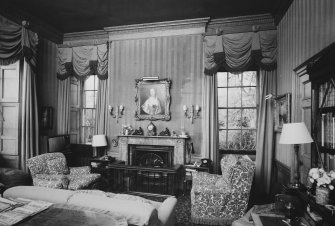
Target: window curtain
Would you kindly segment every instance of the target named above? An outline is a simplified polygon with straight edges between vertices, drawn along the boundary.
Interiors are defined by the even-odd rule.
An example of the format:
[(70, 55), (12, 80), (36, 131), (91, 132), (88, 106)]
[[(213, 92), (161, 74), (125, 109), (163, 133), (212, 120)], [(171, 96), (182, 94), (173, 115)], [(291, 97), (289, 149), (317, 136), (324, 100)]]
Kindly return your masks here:
[[(274, 93), (275, 89), (277, 48), (277, 30), (270, 30), (268, 31), (252, 32), (232, 34), (227, 34), (219, 36), (206, 36), (204, 39), (204, 71), (205, 75), (210, 75), (204, 77), (213, 77), (218, 72), (219, 68), (224, 67), (229, 72), (239, 72), (247, 70), (252, 65), (258, 65), (260, 69), (259, 81), (260, 93), (260, 103), (258, 115), (256, 157), (256, 178), (255, 184), (258, 186), (257, 191), (263, 191), (269, 194), (271, 185), (271, 177), (274, 145), (273, 132), (273, 116), (271, 103), (265, 101), (265, 94)], [(209, 131), (205, 138), (208, 142), (214, 142), (215, 147), (211, 148), (217, 148), (217, 116), (216, 109), (207, 109), (209, 115), (205, 120), (206, 125), (212, 125), (213, 130)], [(211, 90), (207, 90), (206, 94), (214, 100), (214, 96), (215, 85)], [(213, 158), (214, 162), (218, 162), (218, 158)], [(208, 136), (212, 136), (216, 140), (212, 140)], [(214, 153), (219, 151), (214, 149), (212, 152)]]
[(276, 70), (270, 71), (260, 70), (258, 83), (259, 89), (259, 102), (258, 115), (257, 128), (256, 159), (256, 167), (255, 180), (256, 190), (261, 198), (262, 194), (270, 194), (271, 186), (271, 179), (274, 157), (274, 132), (273, 130), (274, 126), (273, 121), (274, 123), (273, 101), (264, 99), (267, 94), (276, 94)]
[(36, 85), (36, 74), (25, 59), (24, 65), (22, 83), (22, 96), (21, 109), (22, 107), (21, 116), (21, 151), (20, 163), (21, 169), (27, 170), (26, 165), (26, 160), (34, 156), (39, 155), (39, 128), (38, 121), (39, 123), (38, 112), (37, 96)]
[(209, 36), (205, 37), (205, 75), (212, 75), (216, 73), (220, 67), (224, 67), (228, 72), (239, 72), (244, 71), (252, 65), (257, 64), (260, 68), (268, 71), (276, 69), (277, 45), (277, 34), (276, 30), (270, 30), (268, 31), (252, 32), (232, 34), (227, 34), (220, 36)]
[(39, 154), (39, 124), (38, 109), (36, 89), (36, 61), (38, 38), (37, 34), (29, 30), (26, 26), (29, 23), (23, 21), (22, 25), (18, 25), (10, 21), (3, 17), (0, 17), (0, 65), (8, 65), (14, 63), (19, 60), (24, 59), (23, 70), (21, 81), (22, 81), (21, 96), (21, 126), (20, 147), (20, 168), (27, 171), (26, 164), (26, 160), (29, 158)]
[(92, 75), (97, 75), (100, 80), (108, 79), (108, 44), (99, 44), (101, 45), (87, 46), (82, 46), (67, 48), (58, 48), (57, 73), (57, 78), (60, 80), (64, 80), (71, 76), (75, 76), (76, 78), (81, 80), (86, 79), (87, 76)]
[(218, 130), (217, 126), (218, 118), (216, 106), (217, 100), (217, 92), (216, 94), (217, 89), (215, 79), (216, 81), (216, 76), (204, 76), (203, 88), (205, 95), (203, 95), (202, 106), (204, 106), (203, 116), (204, 120), (202, 120), (202, 128), (204, 128), (202, 150), (205, 150), (204, 154), (205, 154), (204, 158), (208, 158), (213, 160), (213, 166), (215, 173), (218, 168), (217, 166), (218, 152), (218, 137), (217, 130)]
[(70, 107), (71, 87), (70, 78), (68, 78), (64, 80), (58, 80), (58, 84), (57, 101), (58, 99), (57, 106), (57, 133), (60, 134), (69, 134), (70, 130)]
[(107, 99), (109, 95), (108, 94), (107, 84), (108, 84), (107, 80), (100, 80), (99, 83), (99, 88), (97, 96), (96, 116), (95, 129), (95, 134), (103, 134), (107, 135), (108, 117), (108, 111), (107, 107), (108, 101)]

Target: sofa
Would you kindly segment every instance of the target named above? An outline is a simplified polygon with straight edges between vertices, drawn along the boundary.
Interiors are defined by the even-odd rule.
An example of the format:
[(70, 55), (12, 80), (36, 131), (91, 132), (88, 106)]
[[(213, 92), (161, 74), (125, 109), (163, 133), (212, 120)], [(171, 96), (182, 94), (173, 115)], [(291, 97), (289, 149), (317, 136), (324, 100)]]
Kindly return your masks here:
[(34, 200), (40, 200), (60, 204), (67, 204), (90, 208), (101, 209), (108, 211), (120, 217), (126, 218), (128, 225), (151, 226), (173, 226), (175, 223), (175, 207), (178, 200), (174, 197), (169, 197), (162, 202), (157, 202), (142, 198), (142, 197), (124, 194), (118, 194), (105, 192), (98, 190), (80, 190), (76, 191), (33, 186), (16, 186), (6, 190), (3, 195), (6, 198), (22, 198)]

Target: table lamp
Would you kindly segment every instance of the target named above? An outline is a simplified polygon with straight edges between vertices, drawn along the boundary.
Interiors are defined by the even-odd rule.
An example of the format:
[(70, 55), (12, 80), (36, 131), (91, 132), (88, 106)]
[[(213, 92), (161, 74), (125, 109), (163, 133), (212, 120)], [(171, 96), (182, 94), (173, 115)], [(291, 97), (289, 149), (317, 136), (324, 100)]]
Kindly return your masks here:
[[(103, 133), (102, 135), (93, 135), (92, 143), (92, 147), (94, 147), (96, 151), (95, 150), (94, 156), (97, 157), (98, 157), (98, 153), (100, 152), (99, 149), (100, 149), (104, 150), (107, 145), (107, 142), (106, 137)], [(105, 154), (107, 157), (107, 152)]]
[(313, 141), (309, 132), (306, 127), (305, 123), (303, 122), (299, 122), (301, 123), (292, 123), (284, 124), (283, 126), (281, 135), (279, 140), (279, 144), (293, 144), (296, 157), (294, 164), (296, 168), (295, 173), (293, 170), (294, 174), (294, 180), (289, 184), (289, 188), (298, 189), (302, 188), (301, 187), (300, 179), (299, 156), (299, 144), (312, 143)]

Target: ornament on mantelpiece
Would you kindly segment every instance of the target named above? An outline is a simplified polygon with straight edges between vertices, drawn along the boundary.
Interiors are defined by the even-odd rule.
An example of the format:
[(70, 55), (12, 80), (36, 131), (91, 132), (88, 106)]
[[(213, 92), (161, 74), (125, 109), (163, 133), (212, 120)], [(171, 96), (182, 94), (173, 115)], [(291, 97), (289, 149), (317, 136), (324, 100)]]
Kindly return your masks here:
[(156, 136), (157, 134), (156, 130), (157, 132), (157, 128), (156, 127), (151, 121), (147, 127), (148, 131), (148, 136)]
[(159, 133), (159, 136), (171, 136), (171, 134), (168, 128), (164, 128), (166, 129), (162, 131)]
[(144, 135), (144, 132), (142, 128), (140, 126), (137, 130), (136, 128), (132, 135)]

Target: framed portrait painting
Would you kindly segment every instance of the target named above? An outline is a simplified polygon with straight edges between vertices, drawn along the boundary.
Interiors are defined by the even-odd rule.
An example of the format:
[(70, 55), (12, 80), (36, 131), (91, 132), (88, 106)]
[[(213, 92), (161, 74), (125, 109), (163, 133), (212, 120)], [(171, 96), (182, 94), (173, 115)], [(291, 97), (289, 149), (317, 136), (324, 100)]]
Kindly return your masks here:
[(275, 98), (275, 131), (277, 132), (281, 132), (283, 124), (286, 123), (290, 123), (291, 121), (291, 95), (290, 93), (286, 93), (288, 94), (281, 95)]
[(136, 107), (135, 116), (136, 120), (163, 120), (167, 121), (171, 119), (170, 108), (170, 104), (171, 100), (170, 92), (171, 80), (167, 79), (154, 80), (150, 80), (136, 79), (136, 86), (135, 86), (137, 90), (135, 98)]

